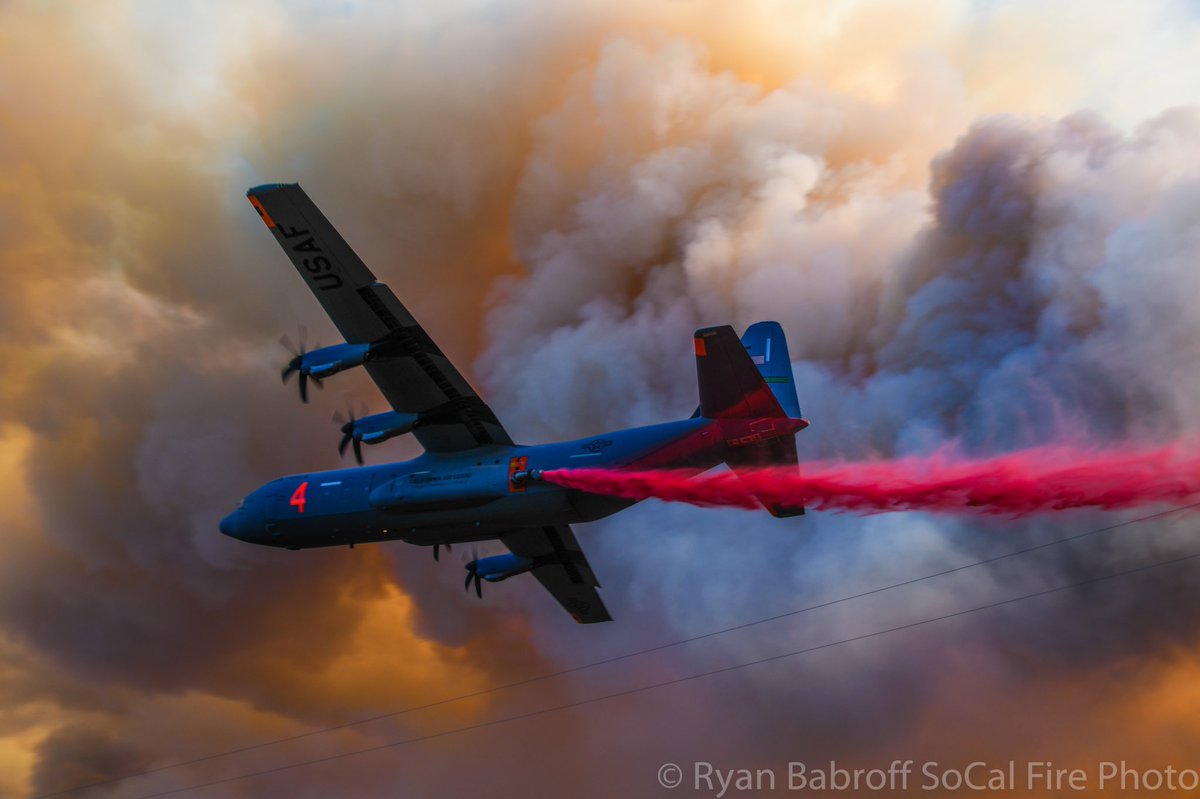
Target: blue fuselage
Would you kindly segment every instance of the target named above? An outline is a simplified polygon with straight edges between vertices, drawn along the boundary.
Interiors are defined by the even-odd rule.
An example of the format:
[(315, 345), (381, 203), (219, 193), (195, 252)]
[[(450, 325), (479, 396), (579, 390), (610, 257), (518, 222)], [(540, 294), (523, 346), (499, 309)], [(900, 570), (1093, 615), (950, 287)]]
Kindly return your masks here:
[(797, 425), (793, 419), (712, 419), (698, 418), (614, 432), (579, 440), (542, 445), (489, 447), (448, 454), (428, 453), (409, 461), (287, 476), (269, 482), (252, 493), (221, 524), (221, 531), (246, 542), (295, 549), (398, 539), (421, 546), (490, 539), (517, 528), (585, 522), (602, 518), (634, 504), (628, 500), (572, 490), (542, 481), (513, 481), (513, 474), (528, 470), (631, 467), (706, 470), (724, 461), (731, 449), (794, 433)]

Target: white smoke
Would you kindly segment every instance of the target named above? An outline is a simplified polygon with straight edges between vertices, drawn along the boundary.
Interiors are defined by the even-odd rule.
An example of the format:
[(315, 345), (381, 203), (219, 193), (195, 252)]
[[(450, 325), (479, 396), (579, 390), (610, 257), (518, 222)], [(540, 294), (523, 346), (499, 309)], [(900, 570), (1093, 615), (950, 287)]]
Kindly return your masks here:
[[(889, 139), (889, 128), (936, 116), (946, 96), (915, 92), (894, 103), (855, 102), (802, 81), (768, 92), (708, 66), (703, 49), (679, 40), (647, 45), (617, 39), (573, 82), (576, 88), (562, 105), (539, 121), (517, 208), (517, 247), (528, 276), (503, 287), (490, 323), (492, 345), (480, 358), (485, 390), (512, 429), (533, 442), (686, 416), (695, 405), (694, 368), (687, 336), (700, 325), (779, 319), (788, 333), (802, 406), (814, 425), (798, 437), (802, 459), (917, 453), (948, 446), (989, 454), (1058, 438), (1099, 442), (1172, 438), (1196, 429), (1188, 410), (1200, 400), (1188, 357), (1200, 344), (1192, 302), (1200, 211), (1200, 116), (1196, 107), (1167, 110), (1126, 134), (1089, 111), (1054, 119), (1003, 114), (981, 118), (932, 161), (928, 188), (912, 185), (902, 135)], [(787, 522), (743, 513), (669, 508), (648, 503), (583, 531), (617, 608), (662, 618), (672, 632), (695, 632), (954, 564), (993, 549), (999, 530), (1045, 536), (1047, 524), (965, 524), (912, 516), (846, 520), (815, 515)], [(1052, 557), (1027, 571), (910, 590), (903, 615), (994, 596), (998, 587), (1041, 586), (1072, 571)], [(804, 623), (832, 637), (856, 627), (865, 611), (856, 605)], [(1085, 525), (1104, 516), (1076, 516), (1059, 524)], [(847, 145), (845, 132), (879, 132)], [(745, 638), (729, 639), (730, 651), (747, 652)], [(877, 618), (895, 617), (895, 606), (883, 603)]]

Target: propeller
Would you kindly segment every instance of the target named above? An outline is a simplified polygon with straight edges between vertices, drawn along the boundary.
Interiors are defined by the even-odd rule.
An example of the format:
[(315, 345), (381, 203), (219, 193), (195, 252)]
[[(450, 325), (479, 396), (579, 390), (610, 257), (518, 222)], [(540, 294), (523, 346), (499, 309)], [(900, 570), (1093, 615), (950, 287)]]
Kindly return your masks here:
[[(358, 418), (356, 417), (351, 396), (347, 393), (347, 408), (345, 417), (339, 410), (334, 412), (332, 421), (339, 426), (343, 436), (338, 446), (338, 454), (343, 457), (347, 446), (352, 444), (356, 461), (360, 466), (364, 463), (361, 438), (355, 435), (354, 425), (357, 419), (367, 415), (368, 410), (365, 402), (361, 404)], [(437, 559), (435, 549), (435, 560)]]
[(439, 561), (439, 549), (444, 546), (447, 552), (452, 552), (452, 545), (449, 543), (440, 544), (436, 543), (433, 546), (433, 556), (435, 561)]
[(280, 338), (280, 344), (293, 356), (281, 373), (282, 381), (286, 384), (294, 372), (299, 374), (298, 380), (299, 392), (302, 402), (308, 403), (307, 383), (310, 378), (318, 388), (322, 388), (322, 382), (319, 378), (309, 375), (303, 368), (303, 358), (307, 351), (307, 328), (300, 324), (298, 328), (298, 346), (294, 345), (286, 334)]
[(464, 584), (464, 590), (469, 590), (472, 580), (474, 581), (475, 590), (477, 597), (482, 598), (481, 579), (477, 569), (478, 555), (476, 550), (472, 547), (472, 560), (466, 564), (467, 575)]

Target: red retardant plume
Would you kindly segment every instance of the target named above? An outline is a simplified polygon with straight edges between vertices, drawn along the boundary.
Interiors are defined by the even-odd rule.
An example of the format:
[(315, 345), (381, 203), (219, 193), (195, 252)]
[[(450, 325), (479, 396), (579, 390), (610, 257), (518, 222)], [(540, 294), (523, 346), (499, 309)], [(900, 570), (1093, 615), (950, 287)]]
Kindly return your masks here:
[(544, 471), (544, 480), (569, 488), (636, 500), (652, 498), (710, 507), (762, 508), (761, 502), (831, 511), (867, 514), (902, 510), (953, 513), (966, 512), (1018, 516), (1040, 512), (1078, 508), (1124, 509), (1154, 503), (1200, 502), (1200, 456), (1177, 445), (1152, 450), (1128, 448), (1085, 450), (1064, 446), (1046, 446), (983, 459), (941, 455), (861, 462), (808, 462), (796, 467), (774, 467), (699, 475), (684, 471), (660, 470), (561, 469)]

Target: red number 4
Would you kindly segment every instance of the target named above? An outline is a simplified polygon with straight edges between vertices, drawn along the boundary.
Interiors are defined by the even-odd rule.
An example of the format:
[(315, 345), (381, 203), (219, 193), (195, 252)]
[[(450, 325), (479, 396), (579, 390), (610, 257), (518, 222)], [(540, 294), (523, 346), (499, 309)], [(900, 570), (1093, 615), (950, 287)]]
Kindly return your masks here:
[(308, 484), (307, 480), (300, 484), (292, 495), (289, 505), (297, 507), (299, 512), (303, 514), (306, 502), (306, 491)]

